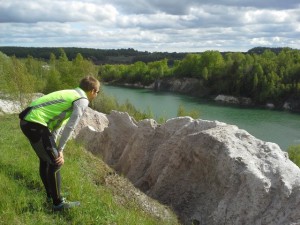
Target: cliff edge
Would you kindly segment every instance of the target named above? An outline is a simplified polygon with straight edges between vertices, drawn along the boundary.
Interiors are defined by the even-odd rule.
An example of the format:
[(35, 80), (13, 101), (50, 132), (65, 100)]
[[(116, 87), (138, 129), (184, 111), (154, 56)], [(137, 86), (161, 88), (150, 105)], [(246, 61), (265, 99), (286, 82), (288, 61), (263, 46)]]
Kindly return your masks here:
[(172, 207), (180, 218), (183, 224), (252, 224), (300, 224), (300, 169), (288, 159), (287, 153), (282, 151), (277, 144), (262, 141), (236, 126), (230, 125), (216, 121), (197, 120), (187, 117), (174, 118), (161, 125), (150, 119), (137, 122), (126, 113), (114, 111), (107, 115), (89, 109), (75, 132), (76, 139), (84, 142), (90, 151), (101, 156), (106, 163), (125, 176), (137, 187), (148, 195)]
[[(234, 224), (281, 225), (293, 225), (300, 224), (300, 169), (288, 159), (287, 153), (282, 151), (277, 144), (262, 141), (235, 126), (216, 121), (194, 120), (189, 117), (182, 117), (171, 119), (162, 125), (150, 119), (137, 122), (126, 113), (114, 111), (108, 115), (100, 113), (89, 108), (74, 133), (75, 138), (83, 142), (90, 151), (99, 156), (109, 165), (121, 174), (125, 176), (138, 188), (148, 195), (173, 208), (179, 217), (183, 224), (206, 224), (211, 225), (226, 224), (230, 225)], [(0, 106), (0, 113), (17, 113), (20, 109), (16, 102), (2, 100)]]

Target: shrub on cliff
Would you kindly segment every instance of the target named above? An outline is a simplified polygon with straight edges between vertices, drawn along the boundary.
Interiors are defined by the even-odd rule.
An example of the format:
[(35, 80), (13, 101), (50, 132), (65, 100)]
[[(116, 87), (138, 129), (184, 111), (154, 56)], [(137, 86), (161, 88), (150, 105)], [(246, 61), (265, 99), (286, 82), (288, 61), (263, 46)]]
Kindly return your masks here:
[(299, 168), (300, 166), (300, 145), (296, 145), (298, 146), (291, 146), (288, 148), (288, 152), (290, 160), (294, 162)]

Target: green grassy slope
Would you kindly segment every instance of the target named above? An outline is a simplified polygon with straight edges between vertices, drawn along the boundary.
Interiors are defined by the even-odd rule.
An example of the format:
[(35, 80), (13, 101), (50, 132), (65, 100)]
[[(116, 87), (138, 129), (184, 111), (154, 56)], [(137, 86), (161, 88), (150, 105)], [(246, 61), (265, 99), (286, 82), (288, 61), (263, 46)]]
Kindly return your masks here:
[[(80, 224), (84, 225), (89, 224), (126, 224), (131, 225), (138, 224), (140, 225), (147, 224), (178, 224), (176, 217), (172, 214), (164, 213), (170, 211), (166, 207), (159, 205), (153, 200), (142, 201), (136, 196), (140, 195), (125, 178), (119, 176), (98, 158), (88, 152), (81, 146), (73, 141), (69, 142), (65, 150), (65, 163), (61, 170), (62, 176), (62, 192), (68, 194), (68, 199), (81, 201), (81, 206), (75, 209), (63, 212), (53, 213), (51, 209), (51, 204), (47, 204), (43, 187), (39, 177), (38, 170), (39, 163), (35, 154), (30, 145), (19, 129), (19, 121), (16, 115), (5, 115), (0, 117), (0, 210), (0, 224), (35, 224), (39, 225), (44, 224)], [(154, 204), (158, 206), (155, 209), (156, 213), (151, 213), (151, 207), (148, 206)], [(161, 212), (156, 212), (158, 208)]]

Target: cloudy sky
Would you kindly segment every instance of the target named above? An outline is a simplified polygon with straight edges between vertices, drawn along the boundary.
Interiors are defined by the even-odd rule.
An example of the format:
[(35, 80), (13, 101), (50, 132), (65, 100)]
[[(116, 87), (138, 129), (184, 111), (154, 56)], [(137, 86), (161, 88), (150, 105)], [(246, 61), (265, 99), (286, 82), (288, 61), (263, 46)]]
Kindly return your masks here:
[(246, 51), (256, 46), (275, 47), (283, 47), (300, 48), (300, 0), (294, 0), (80, 0), (0, 0), (0, 46), (58, 47), (84, 47), (106, 49), (133, 48), (140, 51), (195, 52), (208, 50), (231, 51)]

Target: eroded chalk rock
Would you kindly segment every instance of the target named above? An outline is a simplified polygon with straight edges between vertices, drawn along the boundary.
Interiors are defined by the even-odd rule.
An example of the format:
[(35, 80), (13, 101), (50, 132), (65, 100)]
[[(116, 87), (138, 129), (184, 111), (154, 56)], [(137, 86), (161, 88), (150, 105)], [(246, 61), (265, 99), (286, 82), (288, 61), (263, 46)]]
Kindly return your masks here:
[[(107, 163), (129, 179), (137, 187), (150, 196), (172, 207), (184, 224), (189, 224), (193, 221), (200, 224), (281, 224), (295, 224), (300, 223), (300, 169), (288, 159), (287, 153), (282, 151), (277, 144), (262, 141), (235, 126), (216, 121), (194, 120), (189, 117), (174, 118), (161, 125), (152, 120), (134, 121), (128, 114), (114, 111), (104, 119), (104, 125), (84, 117), (83, 121), (87, 126), (79, 128), (77, 138), (85, 142), (89, 150), (102, 156)], [(90, 111), (89, 117), (93, 116), (97, 112)]]

